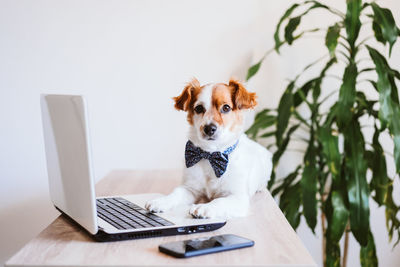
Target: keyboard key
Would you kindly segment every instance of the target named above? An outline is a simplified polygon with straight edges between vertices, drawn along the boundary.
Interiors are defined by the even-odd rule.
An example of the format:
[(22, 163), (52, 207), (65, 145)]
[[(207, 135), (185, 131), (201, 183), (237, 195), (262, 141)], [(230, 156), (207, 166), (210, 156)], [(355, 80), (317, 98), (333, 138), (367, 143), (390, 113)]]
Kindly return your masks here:
[(172, 225), (172, 223), (154, 214), (150, 213), (146, 210), (137, 205), (130, 202), (122, 198), (105, 198), (96, 200), (98, 211), (99, 217), (108, 222), (112, 225), (119, 229), (145, 228), (161, 226)]
[(98, 216), (102, 219), (109, 223), (118, 229), (124, 229), (123, 227), (112, 220), (108, 217), (100, 213), (98, 213)]

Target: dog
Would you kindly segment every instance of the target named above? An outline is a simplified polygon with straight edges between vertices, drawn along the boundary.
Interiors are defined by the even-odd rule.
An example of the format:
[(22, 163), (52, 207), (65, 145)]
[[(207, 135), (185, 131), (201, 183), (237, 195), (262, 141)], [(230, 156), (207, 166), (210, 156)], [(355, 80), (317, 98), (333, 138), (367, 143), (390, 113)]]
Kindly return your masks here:
[(248, 138), (244, 133), (244, 111), (256, 107), (256, 93), (248, 92), (242, 83), (232, 78), (228, 84), (223, 83), (209, 84), (201, 86), (198, 80), (194, 78), (186, 86), (180, 95), (174, 98), (176, 109), (187, 112), (187, 120), (190, 125), (189, 136), (185, 152), (186, 167), (183, 174), (183, 183), (174, 189), (169, 195), (147, 202), (145, 206), (149, 212), (164, 212), (180, 205), (191, 205), (189, 212), (195, 218), (229, 218), (246, 216), (248, 211), (251, 197), (258, 191), (265, 189), (272, 170), (272, 154), (264, 147)]

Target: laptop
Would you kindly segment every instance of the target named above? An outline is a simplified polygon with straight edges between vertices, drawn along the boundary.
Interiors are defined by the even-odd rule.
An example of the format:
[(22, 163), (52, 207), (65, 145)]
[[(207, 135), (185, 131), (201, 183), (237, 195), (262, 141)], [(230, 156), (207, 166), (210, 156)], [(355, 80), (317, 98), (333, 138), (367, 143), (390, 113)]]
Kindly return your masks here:
[(87, 107), (84, 97), (77, 95), (41, 95), (41, 106), (50, 195), (52, 201), (55, 207), (64, 215), (82, 227), (97, 241), (112, 241), (173, 235), (187, 234), (210, 231), (218, 229), (225, 225), (226, 221), (219, 219), (196, 219), (190, 216), (188, 206), (182, 206), (167, 212), (160, 214), (149, 213), (144, 207), (145, 203), (149, 200), (162, 196), (161, 194), (145, 194), (105, 197), (95, 198), (95, 192), (90, 143), (90, 139)]

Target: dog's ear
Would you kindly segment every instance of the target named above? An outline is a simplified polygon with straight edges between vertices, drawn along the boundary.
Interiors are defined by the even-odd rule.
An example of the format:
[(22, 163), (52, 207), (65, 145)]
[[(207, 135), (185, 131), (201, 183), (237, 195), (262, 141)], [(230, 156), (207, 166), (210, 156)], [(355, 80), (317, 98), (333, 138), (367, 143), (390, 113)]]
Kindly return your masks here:
[(248, 92), (242, 83), (241, 83), (235, 79), (230, 79), (229, 84), (230, 89), (231, 87), (232, 93), (232, 99), (234, 104), (234, 108), (237, 109), (247, 109), (254, 108), (257, 104), (256, 98), (256, 94)]
[(190, 106), (191, 101), (192, 101), (196, 91), (200, 89), (200, 85), (199, 81), (195, 78), (193, 78), (185, 87), (180, 95), (176, 97), (172, 97), (175, 102), (175, 108), (178, 110), (188, 111)]

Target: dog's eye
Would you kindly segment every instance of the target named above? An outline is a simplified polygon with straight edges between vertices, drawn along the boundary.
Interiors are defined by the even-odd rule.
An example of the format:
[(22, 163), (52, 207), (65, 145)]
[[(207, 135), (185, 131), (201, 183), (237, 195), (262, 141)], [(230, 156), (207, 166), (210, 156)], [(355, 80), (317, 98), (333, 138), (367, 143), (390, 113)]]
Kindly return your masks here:
[(227, 112), (231, 111), (231, 107), (228, 105), (226, 104), (222, 107), (221, 112), (224, 113), (229, 113)]
[(204, 107), (201, 105), (199, 105), (195, 107), (194, 110), (197, 114), (204, 113), (205, 111)]

